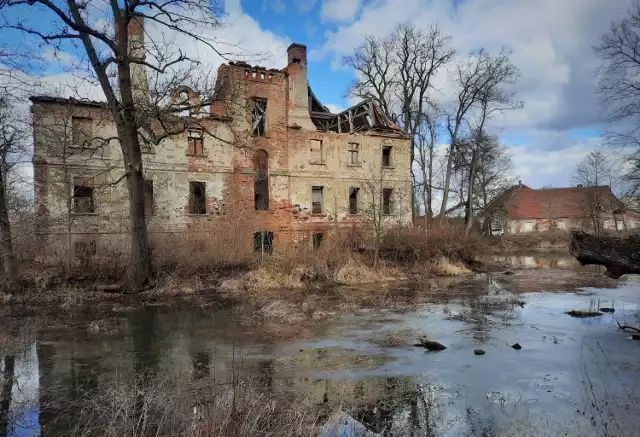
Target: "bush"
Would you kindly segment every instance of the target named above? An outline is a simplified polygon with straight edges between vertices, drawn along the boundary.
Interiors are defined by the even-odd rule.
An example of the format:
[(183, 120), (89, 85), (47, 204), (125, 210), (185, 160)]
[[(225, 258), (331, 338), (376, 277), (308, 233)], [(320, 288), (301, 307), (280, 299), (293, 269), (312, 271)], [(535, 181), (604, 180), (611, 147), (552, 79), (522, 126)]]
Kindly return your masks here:
[(398, 262), (404, 262), (412, 265), (417, 262), (431, 260), (435, 260), (445, 257), (453, 262), (472, 262), (479, 249), (479, 240), (476, 234), (471, 234), (465, 237), (464, 228), (445, 224), (440, 226), (435, 226), (428, 229), (419, 228), (399, 227), (389, 230), (384, 236), (382, 243), (381, 252), (385, 258)]

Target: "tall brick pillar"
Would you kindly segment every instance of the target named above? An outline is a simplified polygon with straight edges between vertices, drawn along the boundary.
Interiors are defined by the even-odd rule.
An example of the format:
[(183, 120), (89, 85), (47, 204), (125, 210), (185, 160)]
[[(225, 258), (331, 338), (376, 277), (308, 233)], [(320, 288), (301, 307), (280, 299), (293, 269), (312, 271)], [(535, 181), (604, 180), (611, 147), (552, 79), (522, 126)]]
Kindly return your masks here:
[(289, 112), (288, 123), (290, 126), (297, 125), (305, 129), (315, 131), (316, 128), (311, 119), (309, 113), (308, 81), (307, 74), (307, 49), (305, 45), (294, 43), (289, 46), (288, 50), (288, 60), (287, 73), (288, 71)]
[[(133, 15), (130, 19), (128, 26), (128, 44), (129, 56), (137, 58), (144, 59), (146, 54), (144, 28), (144, 17), (139, 15)], [(148, 97), (148, 81), (145, 66), (136, 63), (132, 63), (130, 68), (134, 99), (139, 100), (146, 100)]]

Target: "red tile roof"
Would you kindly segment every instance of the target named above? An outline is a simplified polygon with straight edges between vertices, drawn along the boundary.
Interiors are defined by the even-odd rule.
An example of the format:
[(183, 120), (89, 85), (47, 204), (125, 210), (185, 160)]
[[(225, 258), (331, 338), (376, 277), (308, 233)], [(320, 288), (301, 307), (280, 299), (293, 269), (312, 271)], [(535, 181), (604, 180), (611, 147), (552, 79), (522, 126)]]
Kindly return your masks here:
[(510, 188), (492, 202), (487, 208), (487, 212), (503, 211), (509, 218), (520, 219), (540, 219), (581, 218), (588, 217), (590, 210), (596, 201), (603, 208), (604, 212), (610, 212), (620, 208), (624, 209), (623, 205), (613, 194), (608, 186), (558, 188), (542, 189), (532, 189), (528, 187), (516, 185)]

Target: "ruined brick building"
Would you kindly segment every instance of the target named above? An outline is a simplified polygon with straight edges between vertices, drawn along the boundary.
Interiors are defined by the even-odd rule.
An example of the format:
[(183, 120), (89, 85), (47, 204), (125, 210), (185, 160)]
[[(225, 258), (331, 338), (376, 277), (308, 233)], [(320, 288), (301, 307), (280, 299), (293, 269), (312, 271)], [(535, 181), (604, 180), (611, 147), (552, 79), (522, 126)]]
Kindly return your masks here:
[[(374, 204), (387, 222), (411, 223), (410, 140), (380, 110), (375, 101), (365, 101), (339, 114), (332, 114), (316, 98), (308, 84), (306, 46), (293, 43), (288, 49), (288, 65), (280, 70), (252, 66), (243, 62), (231, 62), (218, 68), (218, 78), (221, 100), (197, 114), (183, 114), (196, 122), (193, 127), (144, 149), (145, 190), (149, 232), (157, 238), (165, 233), (203, 232), (216, 239), (215, 232), (230, 224), (241, 227), (247, 246), (278, 248), (290, 243), (318, 245), (327, 229), (360, 225), (367, 220)], [(52, 248), (64, 238), (78, 250), (99, 251), (101, 245), (120, 240), (128, 231), (128, 201), (120, 148), (115, 135), (115, 127), (103, 103), (38, 96), (31, 98), (34, 129), (35, 202), (43, 243)], [(242, 111), (231, 111), (223, 102), (225, 89), (239, 93)], [(144, 72), (138, 71), (138, 82), (146, 86)], [(175, 91), (191, 99), (188, 88)], [(132, 36), (143, 38), (141, 30)]]

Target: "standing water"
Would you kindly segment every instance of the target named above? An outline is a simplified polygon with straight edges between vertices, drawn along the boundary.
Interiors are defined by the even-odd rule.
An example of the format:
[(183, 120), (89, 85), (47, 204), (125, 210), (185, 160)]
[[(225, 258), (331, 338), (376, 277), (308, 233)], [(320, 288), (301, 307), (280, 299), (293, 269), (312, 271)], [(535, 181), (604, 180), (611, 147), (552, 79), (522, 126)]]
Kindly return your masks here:
[[(3, 351), (2, 407), (10, 418), (0, 431), (10, 436), (93, 435), (87, 424), (96, 417), (86, 413), (89, 408), (102, 408), (101, 413), (125, 420), (142, 416), (143, 403), (134, 398), (135, 411), (122, 413), (113, 398), (125, 405), (130, 389), (142, 383), (160, 392), (164, 386), (180, 387), (179, 404), (188, 407), (197, 422), (204, 394), (236, 382), (241, 369), (259, 381), (257, 397), (286, 392), (287, 405), (303, 404), (312, 410), (318, 436), (536, 436), (547, 435), (594, 436), (640, 436), (640, 394), (634, 389), (640, 385), (639, 341), (633, 341), (630, 334), (618, 329), (618, 324), (640, 327), (640, 286), (625, 278), (617, 283), (601, 279), (601, 275), (579, 267), (566, 258), (546, 257), (507, 260), (522, 265), (512, 276), (501, 273), (480, 274), (425, 291), (414, 285), (397, 285), (400, 292), (414, 291), (423, 297), (412, 306), (343, 310), (312, 324), (290, 328), (297, 335), (253, 321), (254, 310), (240, 305), (214, 308), (149, 307), (97, 317), (30, 315), (18, 320), (20, 342), (10, 350)], [(432, 352), (415, 345), (421, 336), (442, 343), (447, 349)], [(572, 309), (597, 311), (604, 308), (608, 311), (594, 317), (574, 318), (565, 313)], [(511, 348), (517, 342), (522, 349)]]

